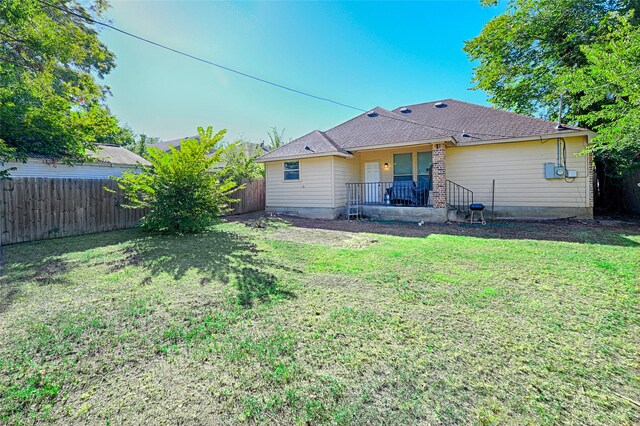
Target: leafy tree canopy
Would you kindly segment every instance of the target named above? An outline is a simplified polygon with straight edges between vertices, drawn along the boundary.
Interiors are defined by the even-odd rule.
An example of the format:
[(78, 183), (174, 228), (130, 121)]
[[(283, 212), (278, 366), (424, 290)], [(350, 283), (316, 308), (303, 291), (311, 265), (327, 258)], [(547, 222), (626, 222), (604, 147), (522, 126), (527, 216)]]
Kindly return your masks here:
[(108, 74), (115, 66), (115, 55), (99, 40), (96, 28), (85, 20), (57, 8), (68, 10), (85, 17), (100, 18), (108, 7), (106, 0), (47, 0), (48, 5), (37, 0), (1, 0), (0, 5), (0, 139), (1, 143), (0, 160), (14, 155), (19, 156), (29, 152), (37, 152), (65, 158), (85, 159), (86, 149), (92, 149), (94, 143), (129, 144), (134, 136), (130, 129), (120, 126), (103, 101), (109, 93), (108, 87), (99, 85), (97, 80)]
[(237, 189), (237, 185), (228, 175), (226, 167), (216, 168), (230, 148), (221, 145), (226, 129), (214, 134), (211, 126), (206, 129), (198, 128), (199, 138), (182, 140), (180, 150), (172, 147), (168, 153), (151, 146), (147, 152), (147, 158), (152, 166), (144, 169), (139, 173), (126, 171), (121, 178), (115, 178), (129, 203), (124, 207), (149, 209), (141, 224), (143, 228), (154, 231), (176, 233), (187, 233), (200, 231), (214, 222), (219, 215), (225, 212), (233, 201), (230, 197), (231, 193)]
[[(480, 62), (474, 69), (476, 88), (488, 92), (492, 104), (520, 113), (535, 115), (540, 114), (553, 119), (557, 115), (559, 96), (567, 89), (560, 84), (564, 81), (558, 78), (565, 70), (586, 67), (588, 62), (583, 46), (589, 46), (599, 41), (609, 32), (608, 19), (610, 12), (626, 12), (639, 6), (640, 0), (509, 0), (507, 10), (487, 23), (479, 35), (466, 43), (464, 49), (472, 60)], [(576, 93), (573, 99), (565, 99), (570, 114), (580, 114), (580, 104), (572, 101), (581, 95)], [(496, 5), (499, 0), (480, 0), (486, 6)], [(633, 19), (631, 23), (635, 25), (637, 20)]]
[(633, 14), (630, 12), (624, 16), (613, 12), (602, 25), (607, 28), (606, 34), (593, 45), (583, 46), (581, 50), (586, 59), (586, 66), (575, 69), (566, 69), (560, 79), (561, 83), (576, 100), (577, 110), (576, 119), (599, 132), (591, 148), (597, 154), (613, 161), (620, 171), (637, 164), (640, 159), (640, 27), (633, 24)]

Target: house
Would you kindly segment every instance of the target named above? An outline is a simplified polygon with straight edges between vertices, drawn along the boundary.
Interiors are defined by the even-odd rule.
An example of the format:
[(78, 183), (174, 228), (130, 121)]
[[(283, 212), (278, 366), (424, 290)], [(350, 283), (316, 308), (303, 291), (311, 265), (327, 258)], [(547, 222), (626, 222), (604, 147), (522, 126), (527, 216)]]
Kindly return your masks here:
[(71, 164), (66, 164), (50, 156), (38, 154), (30, 154), (25, 162), (7, 162), (2, 168), (17, 168), (9, 172), (12, 178), (23, 177), (62, 178), (103, 179), (112, 176), (122, 176), (122, 172), (136, 170), (140, 165), (147, 166), (151, 165), (148, 161), (140, 156), (119, 145), (103, 144), (98, 144), (96, 152), (89, 150), (88, 154), (94, 161)]
[(468, 214), (470, 202), (484, 203), (489, 214), (493, 204), (495, 217), (532, 218), (593, 217), (592, 162), (588, 155), (580, 155), (595, 134), (589, 130), (451, 99), (446, 99), (387, 110), (379, 106), (326, 131), (316, 130), (262, 156), (258, 160), (266, 165), (266, 209), (271, 212), (317, 218), (331, 219), (348, 214), (361, 213), (370, 217), (397, 220), (421, 220), (439, 222)]

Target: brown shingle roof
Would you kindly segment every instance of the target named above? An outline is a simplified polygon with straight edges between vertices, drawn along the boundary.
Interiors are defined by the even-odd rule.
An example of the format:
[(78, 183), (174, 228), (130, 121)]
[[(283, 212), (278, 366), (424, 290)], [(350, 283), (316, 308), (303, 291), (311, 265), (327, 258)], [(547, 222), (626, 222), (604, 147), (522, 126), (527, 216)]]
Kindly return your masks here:
[[(371, 111), (357, 116), (325, 132), (315, 131), (308, 134), (262, 156), (261, 161), (320, 153), (342, 152), (372, 146), (426, 140), (454, 140), (461, 145), (514, 138), (544, 135), (558, 132), (554, 122), (470, 103), (449, 99), (399, 107), (392, 111), (377, 106)], [(566, 131), (580, 131), (585, 129), (565, 125)], [(311, 150), (304, 150), (307, 145)]]
[(285, 158), (317, 154), (347, 154), (345, 150), (339, 147), (337, 143), (332, 138), (327, 136), (324, 132), (315, 130), (272, 151), (259, 158), (266, 160), (272, 158)]
[[(555, 128), (557, 123), (529, 116), (514, 113), (494, 108), (451, 99), (405, 106), (411, 111), (403, 115), (417, 122), (444, 128), (462, 144), (467, 140), (472, 141), (480, 141), (541, 135), (557, 132)], [(586, 130), (577, 127), (565, 126), (569, 130)], [(462, 131), (471, 136), (462, 138)], [(435, 105), (440, 102), (443, 106), (438, 109)], [(403, 108), (398, 108), (394, 111), (398, 112)]]

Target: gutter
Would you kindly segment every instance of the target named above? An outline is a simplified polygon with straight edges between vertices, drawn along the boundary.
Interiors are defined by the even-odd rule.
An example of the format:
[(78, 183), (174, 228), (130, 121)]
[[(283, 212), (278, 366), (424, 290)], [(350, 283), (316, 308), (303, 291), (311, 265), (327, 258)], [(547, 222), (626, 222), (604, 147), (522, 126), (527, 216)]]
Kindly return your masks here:
[(461, 147), (466, 146), (472, 146), (490, 144), (508, 143), (517, 142), (524, 142), (557, 138), (562, 137), (572, 137), (587, 136), (589, 140), (598, 134), (589, 130), (566, 130), (546, 134), (534, 135), (512, 138), (503, 138), (486, 140), (463, 142), (457, 145)]
[(322, 157), (337, 156), (345, 158), (352, 158), (354, 155), (348, 152), (333, 151), (328, 152), (317, 153), (307, 154), (303, 154), (286, 156), (276, 157), (268, 157), (270, 158), (259, 157), (255, 162), (262, 163), (301, 159)]

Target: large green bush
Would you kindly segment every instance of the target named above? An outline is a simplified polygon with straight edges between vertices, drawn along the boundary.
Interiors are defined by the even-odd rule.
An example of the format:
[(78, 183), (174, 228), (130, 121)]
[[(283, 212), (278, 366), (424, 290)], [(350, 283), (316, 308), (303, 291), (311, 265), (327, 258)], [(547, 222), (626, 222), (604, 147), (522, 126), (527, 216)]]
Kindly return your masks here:
[(127, 172), (120, 178), (114, 178), (124, 192), (128, 208), (148, 208), (149, 212), (143, 219), (141, 225), (148, 230), (164, 232), (185, 233), (197, 232), (212, 224), (223, 213), (229, 209), (229, 205), (233, 200), (229, 197), (238, 187), (234, 181), (227, 177), (226, 167), (214, 169), (228, 149), (219, 144), (227, 130), (222, 130), (214, 135), (212, 127), (206, 129), (198, 128), (199, 139), (187, 139), (182, 142), (179, 150), (172, 148), (170, 152), (165, 152), (153, 147), (148, 149), (147, 158), (152, 165), (139, 173)]

